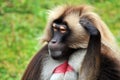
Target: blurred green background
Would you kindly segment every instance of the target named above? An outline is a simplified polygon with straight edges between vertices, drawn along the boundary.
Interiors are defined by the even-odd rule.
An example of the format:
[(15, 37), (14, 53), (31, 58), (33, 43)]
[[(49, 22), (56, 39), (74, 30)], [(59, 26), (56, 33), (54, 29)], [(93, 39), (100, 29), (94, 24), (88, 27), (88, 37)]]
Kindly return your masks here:
[(120, 1), (118, 0), (0, 0), (0, 80), (20, 80), (21, 77), (28, 63), (33, 56), (40, 48), (39, 39), (42, 34), (43, 34), (43, 30), (45, 26), (47, 18), (47, 10), (52, 9), (52, 8), (62, 4), (79, 4), (77, 5), (84, 4), (88, 4), (93, 6), (97, 9), (95, 11), (100, 15), (105, 22), (107, 24), (114, 35), (120, 47)]

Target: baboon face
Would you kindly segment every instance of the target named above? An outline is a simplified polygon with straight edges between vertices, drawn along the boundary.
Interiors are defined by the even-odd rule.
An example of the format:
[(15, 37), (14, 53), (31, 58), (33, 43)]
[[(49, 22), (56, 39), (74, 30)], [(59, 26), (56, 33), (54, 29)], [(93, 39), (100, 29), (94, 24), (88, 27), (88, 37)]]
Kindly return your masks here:
[(66, 24), (54, 22), (52, 25), (51, 29), (52, 35), (52, 37), (50, 41), (49, 42), (48, 46), (49, 50), (49, 54), (50, 54), (52, 58), (56, 59), (60, 59), (67, 58), (67, 56), (71, 53), (67, 53), (69, 49), (69, 48), (66, 43), (66, 40), (69, 35), (70, 35), (70, 31)]
[(48, 23), (47, 31), (48, 43), (49, 52), (52, 57), (53, 58), (55, 59), (68, 58), (72, 51), (70, 53), (69, 50), (71, 49), (86, 48), (87, 48), (89, 36), (85, 29), (83, 27), (80, 23), (79, 20), (80, 22), (81, 16), (81, 12), (79, 10), (70, 8), (69, 10), (69, 8), (67, 9), (57, 17), (55, 19), (51, 20), (52, 21)]
[[(50, 30), (51, 38), (48, 43), (49, 52), (52, 57), (53, 58), (55, 59), (68, 58), (72, 51), (70, 53), (69, 50), (74, 49), (82, 48), (86, 48), (87, 44), (88, 35), (84, 29), (79, 22), (80, 20), (79, 15), (71, 14), (72, 15), (67, 15), (61, 18), (61, 17), (53, 21), (51, 25)], [(71, 19), (73, 20), (70, 20)]]

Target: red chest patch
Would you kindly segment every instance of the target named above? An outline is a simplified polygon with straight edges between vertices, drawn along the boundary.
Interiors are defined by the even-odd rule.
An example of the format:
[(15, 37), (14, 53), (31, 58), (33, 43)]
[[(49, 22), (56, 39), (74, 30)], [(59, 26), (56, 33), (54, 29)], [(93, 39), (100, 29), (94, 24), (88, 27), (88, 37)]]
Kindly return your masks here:
[(69, 65), (67, 61), (66, 61), (62, 64), (61, 64), (54, 69), (53, 73), (65, 73), (69, 71), (73, 71), (73, 68)]

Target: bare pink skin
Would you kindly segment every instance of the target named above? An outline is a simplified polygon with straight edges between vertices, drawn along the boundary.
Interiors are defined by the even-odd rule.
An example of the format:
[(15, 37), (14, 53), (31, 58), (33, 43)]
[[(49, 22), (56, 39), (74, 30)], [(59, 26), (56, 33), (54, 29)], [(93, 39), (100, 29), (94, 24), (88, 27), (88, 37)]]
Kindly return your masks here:
[(61, 64), (54, 69), (53, 73), (64, 73), (65, 75), (66, 72), (73, 71), (73, 68), (69, 65), (67, 61), (66, 61), (62, 64)]

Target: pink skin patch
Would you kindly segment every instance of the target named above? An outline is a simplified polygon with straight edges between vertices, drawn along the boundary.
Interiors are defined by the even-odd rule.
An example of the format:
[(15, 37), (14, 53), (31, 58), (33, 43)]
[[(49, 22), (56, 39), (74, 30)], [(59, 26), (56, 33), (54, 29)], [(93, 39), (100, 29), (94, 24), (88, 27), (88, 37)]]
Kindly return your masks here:
[(73, 68), (69, 65), (67, 61), (66, 61), (62, 64), (61, 64), (54, 69), (53, 73), (66, 73), (68, 71), (73, 71)]

